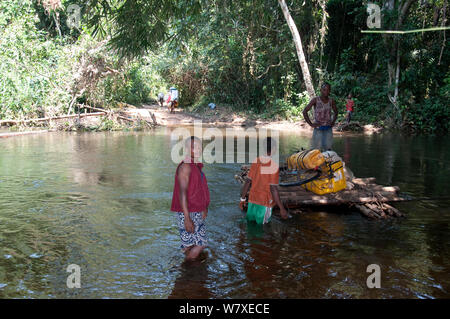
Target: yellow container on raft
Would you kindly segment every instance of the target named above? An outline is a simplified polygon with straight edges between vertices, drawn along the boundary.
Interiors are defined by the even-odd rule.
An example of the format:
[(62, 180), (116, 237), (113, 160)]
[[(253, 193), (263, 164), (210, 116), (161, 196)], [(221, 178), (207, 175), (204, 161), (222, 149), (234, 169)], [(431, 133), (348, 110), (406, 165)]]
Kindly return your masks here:
[(335, 193), (345, 189), (347, 185), (342, 162), (338, 161), (328, 165), (329, 169), (328, 174), (318, 179), (303, 185), (304, 188), (316, 194), (321, 195), (331, 193)]
[(305, 150), (292, 155), (287, 159), (288, 170), (314, 169), (317, 168), (325, 163), (325, 159), (320, 150)]

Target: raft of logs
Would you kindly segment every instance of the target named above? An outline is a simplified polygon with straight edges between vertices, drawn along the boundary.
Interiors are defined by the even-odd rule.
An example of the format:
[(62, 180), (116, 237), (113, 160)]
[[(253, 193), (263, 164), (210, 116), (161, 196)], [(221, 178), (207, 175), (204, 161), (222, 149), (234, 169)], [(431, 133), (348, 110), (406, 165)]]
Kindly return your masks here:
[[(404, 217), (404, 214), (390, 205), (390, 203), (406, 201), (407, 199), (399, 195), (400, 188), (396, 186), (387, 187), (376, 184), (376, 178), (347, 178), (347, 188), (339, 192), (323, 195), (317, 195), (307, 190), (301, 186), (292, 186), (288, 187), (278, 186), (279, 195), (281, 200), (285, 206), (290, 209), (302, 211), (307, 208), (325, 206), (347, 206), (348, 209), (355, 208), (364, 216), (371, 219), (383, 219)], [(249, 166), (242, 166), (240, 173), (235, 176), (236, 180), (243, 184), (249, 171)], [(286, 171), (280, 167), (280, 178), (282, 182), (287, 176)]]

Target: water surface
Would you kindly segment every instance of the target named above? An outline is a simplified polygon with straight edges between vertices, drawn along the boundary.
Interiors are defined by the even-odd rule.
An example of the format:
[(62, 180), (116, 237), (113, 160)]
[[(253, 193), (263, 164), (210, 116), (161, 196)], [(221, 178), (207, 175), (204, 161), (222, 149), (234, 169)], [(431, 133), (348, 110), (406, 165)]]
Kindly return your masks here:
[[(449, 230), (450, 214), (448, 195), (450, 155), (450, 137), (407, 137), (398, 135), (348, 136), (335, 138), (335, 148), (358, 177), (376, 177), (383, 185), (398, 185), (405, 194), (428, 199), (395, 205), (409, 216), (402, 220), (370, 221), (353, 212), (340, 210), (307, 212), (286, 222), (276, 220), (262, 228), (246, 222), (238, 208), (240, 186), (233, 178), (241, 164), (217, 164), (204, 166), (209, 181), (212, 202), (207, 223), (209, 239), (208, 258), (202, 263), (188, 266), (183, 264), (174, 215), (169, 210), (176, 164), (171, 161), (170, 129), (163, 128), (151, 133), (54, 133), (18, 137), (0, 140), (0, 298), (166, 298), (170, 297), (203, 298), (448, 298), (450, 289), (450, 234)], [(309, 137), (291, 133), (281, 135), (280, 144), (281, 154), (287, 154), (308, 145)], [(369, 290), (366, 285), (366, 267), (371, 264), (380, 264), (382, 273), (381, 289)], [(81, 289), (68, 289), (66, 267), (77, 263), (81, 268)]]

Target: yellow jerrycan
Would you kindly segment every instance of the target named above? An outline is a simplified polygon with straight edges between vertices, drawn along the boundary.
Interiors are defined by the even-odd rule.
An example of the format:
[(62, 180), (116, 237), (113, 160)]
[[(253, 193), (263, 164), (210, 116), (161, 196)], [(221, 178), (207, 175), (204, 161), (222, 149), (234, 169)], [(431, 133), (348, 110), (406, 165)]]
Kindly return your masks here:
[(306, 189), (318, 195), (323, 195), (331, 193), (335, 193), (343, 190), (347, 187), (345, 174), (342, 161), (338, 161), (333, 163), (327, 163), (327, 171), (323, 172), (326, 174), (320, 178), (303, 185), (302, 186)]
[(305, 150), (292, 155), (287, 159), (287, 165), (289, 170), (297, 170), (316, 169), (325, 163), (325, 159), (323, 155), (319, 150), (316, 149), (312, 150)]

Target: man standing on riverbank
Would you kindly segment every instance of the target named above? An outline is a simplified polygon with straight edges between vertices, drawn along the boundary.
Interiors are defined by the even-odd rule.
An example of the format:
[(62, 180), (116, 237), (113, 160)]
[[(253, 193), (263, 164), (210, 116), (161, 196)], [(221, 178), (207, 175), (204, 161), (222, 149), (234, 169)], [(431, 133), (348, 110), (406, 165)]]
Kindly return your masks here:
[[(321, 95), (312, 99), (303, 112), (304, 119), (314, 130), (311, 145), (312, 149), (319, 149), (323, 151), (331, 150), (333, 139), (333, 133), (332, 129), (337, 119), (338, 111), (334, 100), (329, 98), (331, 87), (329, 83), (324, 83), (321, 87)], [(310, 119), (308, 113), (314, 106), (314, 124)], [(331, 112), (333, 109), (334, 115), (332, 119)]]
[(202, 153), (202, 144), (199, 138), (192, 136), (185, 141), (185, 151), (186, 157), (178, 166), (176, 172), (171, 211), (175, 212), (181, 240), (181, 247), (186, 256), (186, 260), (191, 261), (197, 259), (207, 244), (206, 230), (204, 222), (207, 216), (210, 200), (210, 196), (206, 178), (202, 170), (203, 164), (198, 161)]

